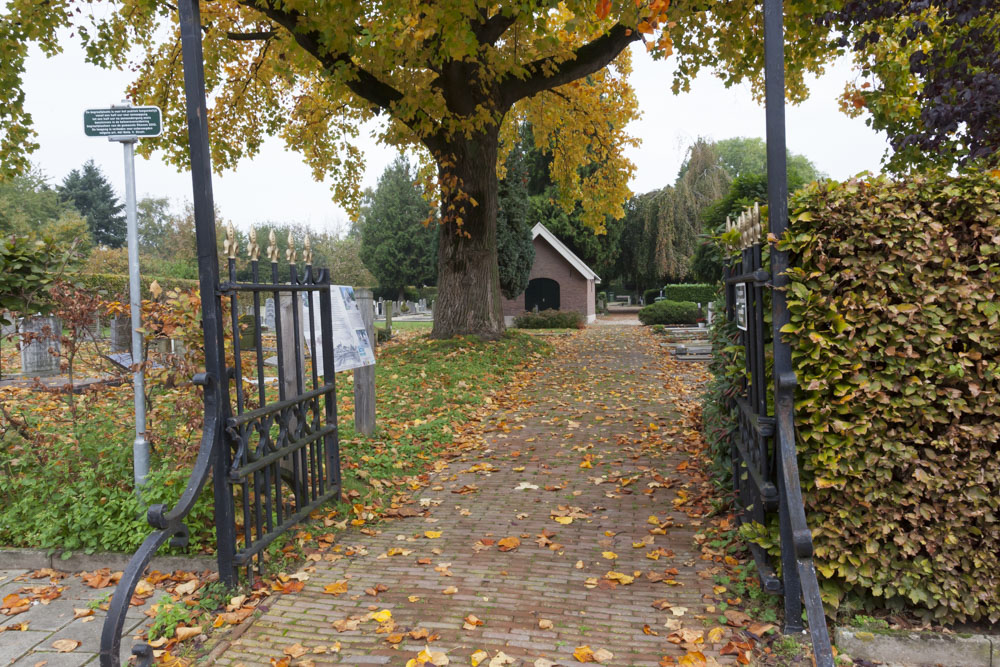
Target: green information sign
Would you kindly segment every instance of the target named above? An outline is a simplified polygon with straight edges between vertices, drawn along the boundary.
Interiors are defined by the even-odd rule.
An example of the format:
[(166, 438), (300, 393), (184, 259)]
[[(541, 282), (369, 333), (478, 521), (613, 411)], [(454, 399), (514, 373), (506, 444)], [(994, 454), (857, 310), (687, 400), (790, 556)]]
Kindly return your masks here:
[(158, 136), (161, 132), (161, 110), (157, 107), (123, 107), (118, 108), (96, 109), (84, 110), (84, 127), (86, 136), (97, 137), (149, 137)]

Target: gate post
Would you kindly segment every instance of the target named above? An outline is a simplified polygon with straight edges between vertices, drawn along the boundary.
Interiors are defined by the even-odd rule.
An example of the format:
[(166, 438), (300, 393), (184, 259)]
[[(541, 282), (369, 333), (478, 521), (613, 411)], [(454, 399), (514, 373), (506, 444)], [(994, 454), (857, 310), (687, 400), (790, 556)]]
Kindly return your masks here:
[(212, 467), (219, 578), (226, 586), (233, 587), (238, 583), (234, 560), (236, 549), (234, 503), (227, 477), (230, 460), (228, 448), (223, 446), (223, 427), (229, 415), (229, 378), (223, 353), (224, 338), (221, 302), (219, 294), (219, 276), (214, 209), (201, 33), (199, 0), (181, 0), (178, 5), (180, 23), (196, 236), (206, 369), (203, 387), (207, 428), (210, 420), (214, 422)]
[[(373, 433), (375, 426), (375, 365), (354, 368), (355, 431), (367, 436)], [(374, 351), (376, 339), (374, 329), (373, 292), (368, 288), (355, 289), (354, 295), (363, 320), (368, 337)]]

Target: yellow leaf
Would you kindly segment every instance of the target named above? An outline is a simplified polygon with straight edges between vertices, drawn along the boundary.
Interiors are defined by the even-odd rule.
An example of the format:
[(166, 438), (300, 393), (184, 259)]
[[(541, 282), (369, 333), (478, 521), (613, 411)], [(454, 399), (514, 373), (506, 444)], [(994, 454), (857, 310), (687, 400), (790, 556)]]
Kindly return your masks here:
[(584, 663), (594, 662), (594, 654), (592, 649), (587, 645), (576, 647), (573, 653), (573, 655), (579, 662)]
[(563, 525), (570, 525), (573, 521), (573, 517), (554, 517), (555, 521)]
[(618, 556), (616, 553), (609, 551), (605, 551), (601, 553), (604, 559), (614, 560), (618, 558)]
[(723, 639), (725, 632), (724, 628), (720, 627), (716, 627), (708, 631), (707, 638), (710, 643), (718, 643)]
[(380, 611), (373, 614), (372, 618), (376, 621), (380, 623), (384, 623), (390, 619), (392, 615), (390, 610), (385, 609)]
[(478, 650), (470, 656), (470, 662), (473, 667), (477, 667), (478, 665), (489, 657), (489, 655), (486, 651)]
[(331, 584), (324, 586), (324, 593), (335, 595), (339, 595), (348, 591), (347, 580), (341, 580)]
[(439, 538), (443, 535), (441, 531), (425, 531), (424, 536), (428, 539), (434, 539)]

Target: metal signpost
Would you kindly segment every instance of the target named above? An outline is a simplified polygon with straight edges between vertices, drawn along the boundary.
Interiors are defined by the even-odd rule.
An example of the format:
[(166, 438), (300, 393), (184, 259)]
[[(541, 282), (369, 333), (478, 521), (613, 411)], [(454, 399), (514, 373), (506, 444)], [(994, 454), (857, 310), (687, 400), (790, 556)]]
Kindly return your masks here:
[(148, 476), (150, 451), (146, 433), (146, 425), (143, 364), (143, 337), (141, 331), (141, 297), (137, 226), (137, 210), (134, 159), (134, 147), (139, 137), (159, 136), (162, 127), (161, 114), (159, 107), (134, 107), (128, 100), (107, 109), (92, 109), (84, 111), (84, 130), (87, 137), (106, 137), (109, 141), (122, 143), (124, 151), (128, 254), (130, 285), (130, 304), (132, 331), (132, 363), (134, 377), (135, 438), (133, 447), (134, 455), (134, 479), (136, 492), (139, 493)]

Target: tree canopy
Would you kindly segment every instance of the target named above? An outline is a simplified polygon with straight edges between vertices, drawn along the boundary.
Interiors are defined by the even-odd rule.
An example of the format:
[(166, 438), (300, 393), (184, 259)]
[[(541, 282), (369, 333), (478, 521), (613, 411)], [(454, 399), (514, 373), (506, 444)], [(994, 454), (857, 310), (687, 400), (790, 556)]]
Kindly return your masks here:
[(384, 171), (375, 190), (366, 193), (362, 211), (360, 256), (365, 266), (378, 281), (380, 287), (402, 293), (406, 286), (433, 284), (436, 277), (437, 247), (437, 231), (434, 227), (430, 207), (419, 185), (415, 182), (416, 174), (408, 160), (400, 155)]
[[(221, 170), (257, 153), (266, 135), (280, 135), (291, 149), (301, 152), (317, 177), (331, 177), (336, 197), (354, 209), (361, 202), (358, 189), (363, 157), (354, 142), (362, 122), (383, 115), (379, 139), (419, 154), (428, 186), (435, 177), (440, 196), (439, 298), (433, 335), (441, 337), (469, 332), (495, 338), (502, 330), (496, 230), (498, 169), (521, 120), (532, 122), (537, 144), (550, 154), (559, 203), (568, 212), (579, 204), (582, 220), (599, 233), (609, 219), (622, 218), (633, 167), (623, 152), (634, 141), (624, 129), (637, 112), (635, 97), (628, 83), (631, 43), (643, 41), (654, 56), (678, 55), (674, 89), (684, 89), (702, 68), (711, 68), (729, 84), (749, 80), (758, 94), (762, 89), (761, 5), (755, 0), (710, 0), (704, 3), (671, 3), (665, 0), (507, 0), (498, 3), (473, 0), (356, 2), (352, 0), (219, 0), (200, 7), (214, 165)], [(137, 79), (128, 92), (135, 103), (156, 103), (164, 109), (164, 133), (140, 150), (163, 150), (171, 161), (184, 165), (187, 153), (176, 13), (170, 4), (130, 0), (109, 1), (108, 11), (94, 11), (90, 2), (69, 0), (57, 3), (12, 2), (0, 23), (0, 40), (6, 52), (0, 74), (0, 154), (5, 171), (17, 170), (34, 144), (21, 90), (21, 73), (29, 42), (53, 54), (66, 27), (83, 41), (90, 61), (106, 67), (134, 67)], [(840, 0), (787, 0), (788, 86), (793, 100), (805, 96), (804, 73), (819, 71), (835, 54), (827, 29), (816, 24), (815, 13), (840, 8)]]
[(989, 0), (850, 0), (824, 17), (826, 23), (841, 29), (840, 45), (854, 47), (855, 59), (862, 71), (861, 80), (847, 85), (841, 107), (851, 115), (868, 114), (868, 123), (875, 129), (887, 132), (894, 152), (887, 156), (887, 166), (897, 171), (932, 163), (948, 168), (1000, 152), (1000, 35), (1000, 6)]
[(526, 127), (520, 128), (521, 140), (512, 147), (505, 160), (505, 173), (499, 184), (497, 225), (498, 264), (501, 292), (507, 299), (514, 299), (527, 288), (535, 256), (532, 231), (533, 224), (529, 221), (530, 205), (528, 187), (528, 159), (526, 141), (530, 138)]

